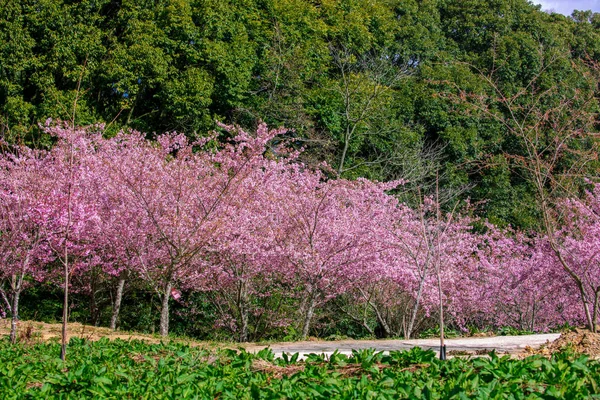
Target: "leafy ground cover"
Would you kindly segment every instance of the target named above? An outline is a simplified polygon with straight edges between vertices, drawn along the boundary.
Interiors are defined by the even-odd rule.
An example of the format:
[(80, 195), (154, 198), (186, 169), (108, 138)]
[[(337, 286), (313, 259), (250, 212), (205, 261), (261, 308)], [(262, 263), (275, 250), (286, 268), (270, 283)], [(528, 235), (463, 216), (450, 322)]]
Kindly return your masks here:
[(102, 339), (95, 342), (74, 337), (69, 345), (69, 357), (66, 363), (59, 359), (59, 345), (55, 343), (22, 344), (12, 345), (6, 340), (0, 341), (0, 394), (5, 399), (70, 398), (265, 398), (339, 398), (343, 399), (360, 398), (486, 398), (600, 398), (600, 363), (568, 352), (557, 353), (548, 358), (537, 355), (521, 360), (495, 356), (471, 359), (454, 358), (445, 362), (439, 361), (433, 352), (417, 348), (404, 352), (391, 352), (388, 356), (371, 350), (357, 351), (350, 356), (334, 354), (327, 360), (318, 355), (312, 355), (302, 362), (295, 355), (276, 360), (269, 349), (255, 354), (233, 350), (210, 351), (181, 344), (152, 344), (136, 341)]

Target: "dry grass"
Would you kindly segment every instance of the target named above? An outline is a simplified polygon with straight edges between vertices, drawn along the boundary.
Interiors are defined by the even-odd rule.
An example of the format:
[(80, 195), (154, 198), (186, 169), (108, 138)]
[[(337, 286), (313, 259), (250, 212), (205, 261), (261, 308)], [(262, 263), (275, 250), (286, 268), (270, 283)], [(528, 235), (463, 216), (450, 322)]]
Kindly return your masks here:
[[(114, 331), (105, 327), (97, 327), (74, 322), (68, 324), (68, 338), (76, 337), (86, 339), (92, 341), (96, 341), (102, 338), (129, 340), (139, 340), (151, 343), (158, 343), (168, 341), (186, 343), (195, 346), (203, 346), (210, 347), (208, 342), (199, 342), (176, 338), (164, 338), (154, 335), (132, 332)], [(53, 324), (34, 321), (18, 321), (18, 336), (20, 341), (29, 342), (43, 342), (52, 341), (60, 339), (62, 326), (59, 322)], [(6, 335), (10, 335), (10, 320), (6, 319), (0, 319), (0, 336)]]

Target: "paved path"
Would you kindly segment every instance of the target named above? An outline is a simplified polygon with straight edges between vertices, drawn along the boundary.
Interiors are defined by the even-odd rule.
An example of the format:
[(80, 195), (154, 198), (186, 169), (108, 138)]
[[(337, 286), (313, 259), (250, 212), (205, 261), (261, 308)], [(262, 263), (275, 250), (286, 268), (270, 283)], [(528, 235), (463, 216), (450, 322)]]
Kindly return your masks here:
[[(255, 352), (268, 347), (272, 349), (276, 357), (281, 357), (283, 352), (290, 354), (300, 353), (300, 359), (311, 353), (330, 355), (336, 350), (344, 354), (351, 354), (352, 350), (374, 348), (379, 351), (403, 350), (418, 346), (425, 349), (432, 349), (439, 352), (439, 339), (416, 339), (414, 340), (354, 340), (332, 341), (309, 341), (285, 343), (278, 343), (267, 345), (250, 345), (245, 348), (249, 351)], [(551, 342), (558, 338), (561, 334), (538, 334), (534, 335), (508, 336), (477, 337), (446, 339), (447, 352), (454, 351), (465, 351), (474, 353), (479, 350), (495, 350), (500, 354), (508, 353), (515, 354), (524, 350), (527, 346), (536, 348), (547, 342)]]

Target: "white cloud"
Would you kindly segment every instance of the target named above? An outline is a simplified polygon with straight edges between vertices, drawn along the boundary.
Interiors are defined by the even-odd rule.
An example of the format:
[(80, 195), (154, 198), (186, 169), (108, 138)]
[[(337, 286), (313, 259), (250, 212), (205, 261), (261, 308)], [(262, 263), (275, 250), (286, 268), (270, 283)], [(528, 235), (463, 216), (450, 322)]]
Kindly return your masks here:
[(531, 1), (535, 4), (541, 4), (543, 10), (552, 11), (566, 15), (570, 15), (575, 9), (580, 10), (591, 10), (596, 12), (600, 12), (600, 0), (533, 0)]

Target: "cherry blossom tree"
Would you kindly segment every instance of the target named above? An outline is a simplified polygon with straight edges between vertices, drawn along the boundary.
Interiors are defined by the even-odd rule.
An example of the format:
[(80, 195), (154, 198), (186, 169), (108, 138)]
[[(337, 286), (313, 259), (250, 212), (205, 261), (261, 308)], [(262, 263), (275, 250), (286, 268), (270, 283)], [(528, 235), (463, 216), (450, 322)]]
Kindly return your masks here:
[[(383, 331), (383, 335), (387, 337), (404, 335), (405, 338), (410, 338), (414, 331), (419, 311), (425, 309), (428, 315), (431, 310), (430, 297), (426, 287), (431, 286), (433, 252), (428, 248), (425, 215), (423, 210), (415, 210), (405, 204), (394, 204), (384, 213), (384, 217), (374, 221), (382, 231), (381, 239), (385, 244), (385, 250), (383, 254), (386, 258), (382, 271), (365, 275), (364, 280), (354, 289), (357, 293), (359, 302), (364, 303), (374, 314), (378, 325)], [(367, 326), (364, 320), (366, 314), (363, 310), (363, 325)]]
[(206, 270), (211, 267), (208, 255), (213, 254), (226, 234), (227, 222), (236, 209), (230, 199), (235, 199), (244, 181), (250, 178), (254, 170), (262, 166), (267, 143), (274, 137), (281, 134), (285, 130), (270, 130), (262, 123), (254, 136), (238, 128), (222, 126), (234, 135), (232, 142), (215, 152), (205, 151), (194, 151), (194, 147), (202, 147), (207, 141), (195, 143), (189, 142), (183, 135), (167, 134), (157, 137), (157, 147), (144, 140), (140, 133), (121, 134), (114, 140), (115, 146), (114, 151), (105, 162), (109, 169), (109, 175), (122, 190), (123, 201), (128, 205), (125, 219), (138, 233), (128, 236), (133, 242), (127, 247), (135, 259), (133, 266), (141, 277), (152, 285), (161, 298), (160, 334), (168, 334), (169, 298), (175, 285), (189, 285), (204, 276)]
[(574, 324), (585, 322), (578, 301), (577, 290), (557, 259), (546, 238), (532, 233), (528, 235), (522, 232), (506, 229), (502, 230), (490, 224), (486, 224), (486, 232), (481, 235), (480, 249), (478, 256), (481, 267), (473, 278), (477, 283), (478, 291), (465, 299), (464, 307), (468, 314), (480, 318), (479, 324), (498, 327), (511, 326), (522, 330), (541, 331), (568, 323)]
[(219, 164), (223, 165), (224, 159), (243, 179), (236, 181), (235, 196), (228, 196), (225, 212), (227, 216), (223, 221), (222, 235), (212, 248), (210, 259), (213, 266), (207, 270), (208, 275), (194, 285), (206, 288), (214, 293), (217, 301), (216, 307), (221, 311), (222, 317), (231, 320), (233, 325), (225, 323), (235, 331), (239, 341), (243, 342), (249, 340), (251, 319), (255, 320), (256, 324), (274, 322), (263, 320), (276, 317), (278, 313), (263, 309), (260, 304), (265, 303), (275, 292), (281, 293), (280, 283), (289, 281), (288, 275), (285, 271), (286, 259), (275, 250), (275, 233), (280, 223), (276, 217), (278, 196), (290, 182), (308, 171), (300, 172), (300, 165), (294, 163), (299, 153), (288, 147), (284, 141), (273, 147), (267, 142), (277, 135), (283, 134), (283, 130), (269, 132), (264, 125), (259, 127), (256, 138), (249, 137), (247, 133), (231, 127), (225, 127), (228, 131), (238, 133), (233, 140), (243, 147), (242, 153), (236, 146), (230, 146), (225, 153), (218, 155)]
[(95, 189), (97, 194), (98, 208), (100, 219), (99, 235), (94, 239), (96, 243), (99, 254), (103, 261), (104, 271), (107, 275), (116, 279), (116, 288), (112, 302), (112, 310), (110, 324), (111, 329), (116, 330), (127, 278), (135, 278), (137, 265), (136, 249), (143, 248), (148, 230), (136, 208), (131, 206), (131, 201), (127, 191), (123, 190), (123, 185), (115, 167), (119, 163), (128, 163), (128, 157), (134, 156), (134, 148), (145, 145), (145, 140), (142, 135), (137, 132), (132, 132), (122, 139), (120, 135), (113, 139), (104, 143), (103, 152), (96, 158), (94, 167), (98, 170), (100, 175), (105, 177)]
[[(389, 225), (387, 238), (393, 257), (392, 269), (388, 272), (390, 278), (406, 292), (410, 293), (412, 300), (412, 306), (408, 316), (403, 324), (404, 338), (410, 338), (413, 333), (418, 312), (422, 306), (423, 298), (428, 292), (427, 288), (431, 289), (433, 264), (435, 260), (435, 249), (431, 232), (428, 228), (427, 210), (425, 205), (421, 205), (419, 209), (415, 210), (401, 203), (390, 215), (393, 220)], [(431, 304), (427, 301), (425, 305), (427, 313), (430, 313)], [(431, 206), (431, 202), (427, 200), (428, 205)], [(388, 324), (383, 324), (385, 329)]]
[(46, 132), (57, 138), (57, 142), (44, 160), (44, 167), (37, 172), (38, 183), (47, 185), (48, 193), (40, 202), (40, 215), (45, 241), (63, 268), (64, 290), (61, 359), (66, 358), (68, 312), (69, 308), (69, 287), (70, 277), (74, 270), (92, 265), (99, 265), (100, 261), (95, 253), (92, 239), (96, 234), (99, 224), (96, 200), (96, 194), (91, 190), (94, 186), (90, 183), (100, 179), (93, 167), (93, 160), (97, 152), (97, 146), (102, 140), (102, 126), (75, 128), (66, 123), (51, 125), (51, 121), (47, 121)]
[(458, 212), (456, 208), (458, 204), (449, 212), (443, 212), (439, 203), (433, 197), (425, 197), (421, 206), (414, 210), (398, 209), (397, 222), (391, 236), (392, 244), (398, 257), (396, 268), (401, 272), (396, 275), (409, 281), (404, 286), (411, 289), (414, 302), (405, 333), (406, 338), (412, 335), (417, 314), (422, 301), (428, 313), (437, 308), (440, 330), (441, 346), (444, 347), (444, 315), (446, 310), (457, 319), (461, 313), (457, 293), (462, 295), (475, 291), (474, 282), (465, 278), (469, 270), (477, 269), (477, 259), (473, 256), (477, 253), (478, 239), (472, 232), (473, 219)]
[(288, 260), (291, 272), (303, 291), (302, 302), (300, 307), (301, 319), (301, 337), (307, 338), (316, 307), (328, 300), (346, 291), (364, 274), (377, 269), (382, 261), (381, 254), (383, 249), (377, 224), (373, 224), (373, 219), (387, 210), (390, 201), (395, 201), (384, 192), (398, 184), (396, 182), (388, 185), (376, 184), (366, 180), (351, 181), (343, 180), (322, 181), (322, 177), (319, 173), (305, 174), (290, 182), (281, 200), (275, 203), (280, 205), (278, 214), (284, 218), (281, 230), (277, 236), (278, 249)]
[(123, 136), (118, 150), (108, 162), (112, 169), (110, 179), (115, 181), (127, 206), (117, 227), (123, 230), (124, 234), (119, 236), (131, 258), (131, 265), (142, 278), (152, 285), (161, 298), (160, 334), (166, 336), (168, 332), (169, 300), (174, 284), (188, 276), (191, 265), (198, 253), (198, 249), (207, 238), (199, 231), (203, 226), (202, 219), (207, 213), (197, 213), (198, 209), (188, 202), (198, 201), (197, 205), (202, 205), (202, 191), (209, 187), (201, 178), (211, 175), (206, 171), (207, 165), (196, 165), (197, 170), (192, 169), (192, 162), (186, 162), (185, 157), (193, 157), (190, 144), (181, 136), (173, 135), (161, 136), (158, 148), (144, 141), (139, 134), (134, 133), (127, 137)]
[(37, 177), (37, 173), (43, 166), (43, 159), (46, 153), (41, 151), (35, 151), (25, 148), (18, 148), (9, 150), (0, 156), (0, 279), (9, 281), (10, 295), (13, 304), (8, 304), (8, 297), (3, 293), (12, 316), (10, 338), (12, 342), (16, 343), (17, 333), (17, 323), (19, 316), (19, 301), (21, 293), (25, 287), (25, 278), (29, 276), (37, 280), (44, 279), (43, 264), (48, 261), (49, 254), (42, 235), (42, 226), (38, 217), (40, 201), (47, 195), (46, 188)]
[(598, 329), (598, 322), (600, 310), (600, 184), (594, 184), (592, 189), (588, 191), (583, 199), (569, 198), (560, 203), (560, 210), (562, 211), (564, 224), (562, 228), (556, 232), (555, 237), (552, 241), (560, 250), (557, 254), (558, 261), (570, 265), (569, 275), (574, 275), (578, 277), (577, 284), (580, 293), (581, 299), (585, 305), (586, 320), (592, 324), (591, 328), (595, 333)]

